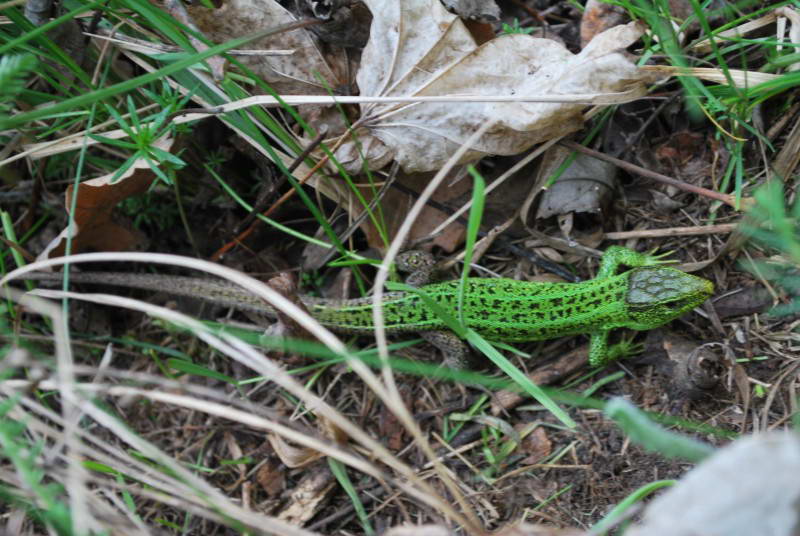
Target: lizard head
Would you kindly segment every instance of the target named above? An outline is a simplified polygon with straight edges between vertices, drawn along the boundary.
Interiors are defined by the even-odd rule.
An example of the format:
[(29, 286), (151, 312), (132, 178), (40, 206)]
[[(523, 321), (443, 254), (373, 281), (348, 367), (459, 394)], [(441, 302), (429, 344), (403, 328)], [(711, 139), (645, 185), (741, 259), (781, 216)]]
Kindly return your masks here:
[(629, 270), (628, 288), (625, 300), (629, 314), (637, 325), (634, 329), (652, 329), (668, 322), (691, 310), (702, 303), (713, 293), (714, 287), (712, 282), (702, 278), (694, 276), (673, 268), (658, 266), (647, 266)]

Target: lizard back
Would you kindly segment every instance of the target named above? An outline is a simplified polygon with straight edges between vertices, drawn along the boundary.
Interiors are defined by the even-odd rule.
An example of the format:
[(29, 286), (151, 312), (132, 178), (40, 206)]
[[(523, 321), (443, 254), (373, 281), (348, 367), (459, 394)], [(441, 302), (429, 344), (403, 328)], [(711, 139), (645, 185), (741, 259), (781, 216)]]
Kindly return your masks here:
[[(569, 334), (588, 333), (601, 322), (605, 325), (622, 325), (625, 320), (624, 300), (626, 285), (623, 275), (577, 284), (518, 281), (510, 279), (467, 278), (463, 307), (467, 326), (488, 339), (515, 342), (543, 340)], [(446, 325), (418, 294), (392, 291), (384, 296), (384, 317), (387, 332), (407, 332), (446, 329)], [(303, 299), (312, 314), (323, 325), (337, 331), (349, 333), (371, 333), (374, 329), (371, 297), (334, 302), (312, 299)], [(420, 290), (453, 317), (458, 317), (458, 280), (424, 285)]]

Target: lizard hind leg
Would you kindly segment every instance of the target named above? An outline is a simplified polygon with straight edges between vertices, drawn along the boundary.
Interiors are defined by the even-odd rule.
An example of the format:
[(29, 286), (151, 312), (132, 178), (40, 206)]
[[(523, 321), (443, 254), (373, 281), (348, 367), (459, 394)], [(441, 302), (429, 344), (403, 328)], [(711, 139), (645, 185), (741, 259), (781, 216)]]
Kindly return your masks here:
[(407, 250), (397, 256), (395, 261), (398, 271), (410, 274), (406, 278), (405, 283), (413, 287), (418, 288), (433, 282), (436, 262), (432, 254), (419, 250)]
[(472, 356), (472, 352), (466, 342), (461, 339), (452, 332), (447, 330), (432, 330), (428, 331), (423, 331), (419, 333), (421, 337), (441, 351), (444, 354), (443, 365), (452, 370), (461, 370), (469, 368)]

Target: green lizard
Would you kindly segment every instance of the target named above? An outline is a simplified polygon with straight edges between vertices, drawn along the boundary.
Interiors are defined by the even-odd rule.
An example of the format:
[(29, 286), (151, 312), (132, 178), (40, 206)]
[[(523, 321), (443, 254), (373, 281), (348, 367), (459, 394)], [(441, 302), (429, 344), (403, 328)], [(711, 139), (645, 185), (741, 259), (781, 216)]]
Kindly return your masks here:
[[(609, 348), (608, 335), (614, 329), (650, 330), (665, 324), (704, 302), (713, 292), (713, 284), (709, 281), (663, 265), (659, 258), (613, 245), (605, 251), (596, 278), (580, 283), (527, 282), (509, 279), (468, 278), (463, 303), (465, 324), (488, 340), (502, 342), (520, 342), (544, 340), (569, 335), (586, 334), (590, 336), (589, 361), (594, 366), (600, 366), (620, 357), (641, 351), (641, 346), (633, 344), (627, 338)], [(445, 323), (425, 302), (419, 294), (423, 293), (454, 317), (459, 318), (457, 309), (459, 281), (426, 283), (425, 278), (411, 276), (419, 292), (387, 292), (383, 300), (386, 333), (418, 332), (445, 352), (446, 363), (464, 363), (468, 352), (465, 343), (447, 330)], [(223, 305), (270, 315), (275, 314), (270, 306), (236, 285), (225, 281), (176, 276), (114, 273), (75, 274), (69, 276), (73, 282), (101, 283), (166, 292), (201, 299)], [(303, 297), (303, 301), (311, 314), (323, 325), (336, 332), (365, 335), (373, 333), (372, 299), (331, 300)], [(36, 273), (25, 276), (33, 279), (59, 279), (61, 275)], [(417, 259), (411, 255), (405, 262), (413, 264)], [(617, 274), (622, 265), (632, 268)]]

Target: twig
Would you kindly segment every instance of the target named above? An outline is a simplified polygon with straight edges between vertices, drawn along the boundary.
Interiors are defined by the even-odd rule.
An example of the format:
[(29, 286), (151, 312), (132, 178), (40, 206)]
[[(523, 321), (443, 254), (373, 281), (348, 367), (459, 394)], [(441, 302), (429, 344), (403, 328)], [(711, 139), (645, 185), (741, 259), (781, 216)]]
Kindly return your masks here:
[(718, 192), (693, 185), (653, 171), (648, 170), (640, 166), (607, 155), (595, 150), (586, 147), (572, 141), (562, 140), (560, 144), (565, 147), (613, 164), (632, 173), (656, 180), (665, 184), (671, 185), (682, 190), (720, 201), (734, 208), (738, 209), (735, 196)]
[(705, 226), (693, 226), (673, 228), (655, 229), (629, 231), (621, 232), (611, 232), (604, 235), (604, 239), (615, 240), (624, 240), (632, 238), (653, 238), (658, 237), (683, 236), (713, 234), (725, 234), (735, 231), (739, 226), (738, 222), (733, 224), (721, 224)]

